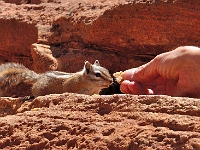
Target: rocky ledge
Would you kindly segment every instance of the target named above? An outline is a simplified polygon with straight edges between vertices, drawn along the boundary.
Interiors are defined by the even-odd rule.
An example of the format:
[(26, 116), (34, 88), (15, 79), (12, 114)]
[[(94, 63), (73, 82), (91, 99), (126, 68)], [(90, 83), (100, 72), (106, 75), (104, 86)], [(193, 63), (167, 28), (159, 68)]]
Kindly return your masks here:
[(21, 99), (0, 98), (0, 111), (2, 116), (0, 119), (0, 148), (3, 149), (82, 149), (136, 150), (155, 149), (195, 150), (200, 149), (200, 102), (198, 99), (184, 98), (175, 98), (164, 96), (152, 96), (116, 95), (101, 96), (97, 95), (90, 96), (66, 93), (61, 95), (51, 95), (37, 98), (23, 103)]

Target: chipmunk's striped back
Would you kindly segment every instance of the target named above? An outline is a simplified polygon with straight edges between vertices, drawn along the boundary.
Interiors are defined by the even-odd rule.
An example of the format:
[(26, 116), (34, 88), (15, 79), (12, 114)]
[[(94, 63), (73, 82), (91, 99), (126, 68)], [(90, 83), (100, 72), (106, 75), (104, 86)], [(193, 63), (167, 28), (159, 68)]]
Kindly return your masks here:
[(102, 90), (100, 89), (107, 88), (112, 82), (112, 78), (110, 75), (108, 70), (100, 66), (100, 65), (97, 59), (94, 64), (91, 64), (87, 61), (85, 62), (83, 70), (79, 72), (73, 73), (69, 73), (57, 71), (50, 71), (40, 74), (38, 74), (31, 70), (20, 64), (14, 63), (8, 63), (0, 65), (0, 96), (4, 96), (4, 94), (10, 87), (15, 86), (21, 83), (31, 84), (31, 90), (34, 97), (41, 96), (49, 94), (60, 94), (66, 92), (85, 94), (89, 95), (98, 94)]

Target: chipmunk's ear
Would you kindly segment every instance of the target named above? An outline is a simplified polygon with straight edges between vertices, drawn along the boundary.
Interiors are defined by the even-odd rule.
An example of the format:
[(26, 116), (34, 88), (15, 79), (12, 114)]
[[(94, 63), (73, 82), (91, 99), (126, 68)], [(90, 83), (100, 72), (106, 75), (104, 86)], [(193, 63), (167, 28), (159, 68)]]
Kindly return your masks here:
[(87, 74), (91, 71), (92, 65), (90, 62), (86, 61), (85, 60), (85, 64), (84, 67), (86, 71)]
[(94, 65), (99, 66), (100, 66), (100, 64), (98, 60), (95, 60)]

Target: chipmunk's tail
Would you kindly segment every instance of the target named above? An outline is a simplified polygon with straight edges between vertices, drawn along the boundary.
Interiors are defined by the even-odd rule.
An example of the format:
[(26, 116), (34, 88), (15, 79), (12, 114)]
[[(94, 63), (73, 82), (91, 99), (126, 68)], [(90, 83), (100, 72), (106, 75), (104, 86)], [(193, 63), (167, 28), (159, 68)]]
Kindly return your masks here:
[(0, 97), (2, 92), (8, 88), (14, 86), (18, 85), (19, 83), (34, 84), (37, 80), (39, 76), (39, 74), (35, 73), (36, 72), (30, 70), (24, 66), (20, 64), (14, 63), (7, 63), (0, 65)]

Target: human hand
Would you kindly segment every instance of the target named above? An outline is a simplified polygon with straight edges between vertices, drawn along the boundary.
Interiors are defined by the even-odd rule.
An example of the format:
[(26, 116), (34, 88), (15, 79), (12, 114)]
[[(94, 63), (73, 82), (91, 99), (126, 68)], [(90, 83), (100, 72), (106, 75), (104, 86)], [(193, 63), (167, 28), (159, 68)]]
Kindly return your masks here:
[(120, 90), (124, 93), (131, 94), (136, 94), (138, 95), (145, 94), (163, 95), (176, 96), (200, 97), (200, 48), (191, 46), (183, 46), (169, 52), (163, 53), (157, 56), (152, 60), (148, 63), (137, 68), (130, 69), (125, 71), (122, 75), (122, 79), (124, 80), (120, 86)]

